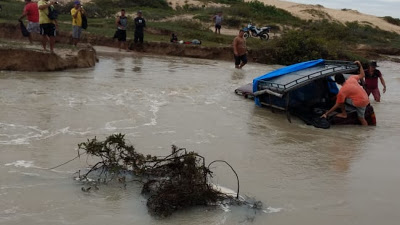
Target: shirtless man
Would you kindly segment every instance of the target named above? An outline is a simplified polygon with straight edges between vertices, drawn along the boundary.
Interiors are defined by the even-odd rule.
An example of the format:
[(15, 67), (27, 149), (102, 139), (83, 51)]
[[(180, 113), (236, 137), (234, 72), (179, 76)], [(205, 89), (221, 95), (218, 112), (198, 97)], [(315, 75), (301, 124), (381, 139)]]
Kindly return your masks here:
[(235, 62), (235, 68), (240, 69), (247, 63), (247, 57), (246, 53), (247, 51), (246, 46), (246, 42), (243, 36), (244, 36), (244, 31), (242, 30), (240, 30), (238, 36), (236, 37), (235, 38), (233, 42), (233, 46)]

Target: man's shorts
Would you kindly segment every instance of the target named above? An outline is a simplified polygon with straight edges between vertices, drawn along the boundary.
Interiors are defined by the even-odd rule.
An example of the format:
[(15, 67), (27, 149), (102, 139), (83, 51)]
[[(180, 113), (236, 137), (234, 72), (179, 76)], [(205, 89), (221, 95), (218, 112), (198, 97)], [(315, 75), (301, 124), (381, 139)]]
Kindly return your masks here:
[(375, 101), (379, 102), (381, 97), (380, 92), (378, 88), (374, 88), (376, 89), (366, 89), (366, 92), (368, 96), (372, 93), (375, 100)]
[(119, 40), (117, 41), (124, 42), (126, 41), (126, 30), (122, 30), (118, 29), (116, 33), (116, 38)]
[(216, 24), (215, 27), (217, 29), (221, 29), (221, 25), (220, 24)]
[(358, 107), (354, 106), (353, 101), (351, 99), (347, 98), (346, 97), (345, 103), (348, 103), (346, 104), (345, 105), (346, 112), (348, 110), (354, 110), (354, 108), (357, 112), (357, 114), (359, 118), (363, 118), (365, 117), (365, 113), (366, 107)]
[(234, 57), (235, 59), (235, 65), (240, 65), (241, 62), (245, 64), (247, 63), (247, 56), (245, 53), (244, 55), (238, 56), (235, 55)]
[(72, 37), (75, 39), (80, 39), (80, 38), (82, 31), (82, 27), (74, 25), (73, 28), (72, 33)]
[(32, 33), (40, 33), (40, 24), (37, 22), (30, 22), (29, 20), (27, 27), (28, 32), (30, 33), (34, 32)]
[(51, 23), (48, 23), (44, 24), (40, 24), (40, 34), (44, 36), (45, 35), (51, 37), (53, 36), (54, 38), (56, 35), (56, 29), (55, 24)]

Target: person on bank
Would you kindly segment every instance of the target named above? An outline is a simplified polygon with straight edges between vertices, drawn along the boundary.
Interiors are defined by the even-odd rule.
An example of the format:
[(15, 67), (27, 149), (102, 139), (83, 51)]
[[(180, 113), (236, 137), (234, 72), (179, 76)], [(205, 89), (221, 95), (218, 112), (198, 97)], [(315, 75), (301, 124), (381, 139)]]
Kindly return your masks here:
[(115, 36), (118, 40), (119, 51), (121, 50), (122, 46), (123, 45), (124, 45), (124, 49), (127, 50), (126, 35), (126, 31), (128, 24), (128, 19), (125, 15), (125, 10), (123, 9), (121, 9), (121, 14), (116, 20), (117, 30)]
[(336, 115), (337, 117), (347, 118), (346, 108), (345, 107), (345, 103), (346, 103), (356, 108), (358, 118), (362, 125), (369, 125), (365, 119), (365, 113), (366, 107), (369, 103), (369, 100), (367, 94), (363, 88), (358, 82), (363, 79), (365, 75), (364, 71), (360, 62), (356, 61), (355, 63), (359, 66), (360, 70), (360, 74), (351, 76), (346, 80), (343, 74), (335, 74), (335, 82), (342, 86), (339, 91), (336, 101), (335, 105), (329, 110), (320, 117), (323, 118), (327, 118), (327, 116), (338, 108), (340, 108), (342, 112)]
[(220, 32), (222, 24), (223, 18), (221, 10), (220, 12), (216, 13), (218, 14), (213, 17), (213, 21), (215, 22), (215, 33), (218, 34), (216, 33), (220, 34)]
[(33, 43), (32, 38), (32, 34), (30, 33), (40, 33), (39, 15), (39, 11), (37, 3), (30, 0), (25, 0), (25, 6), (23, 12), (23, 13), (19, 19), (20, 22), (25, 16), (26, 16), (28, 20), (27, 31), (29, 32), (29, 36), (28, 37), (31, 44)]
[(235, 68), (240, 69), (245, 65), (247, 64), (247, 54), (246, 41), (243, 36), (244, 36), (244, 31), (242, 30), (240, 30), (238, 36), (236, 36), (233, 42), (233, 47), (235, 63)]
[(75, 45), (76, 47), (80, 39), (82, 31), (82, 15), (86, 13), (85, 12), (81, 5), (80, 1), (76, 1), (74, 2), (74, 6), (71, 10), (72, 22), (72, 35), (74, 47)]
[(50, 50), (53, 54), (54, 51), (55, 41), (57, 26), (57, 22), (56, 20), (52, 20), (48, 17), (49, 13), (49, 7), (53, 7), (56, 2), (52, 1), (49, 2), (44, 0), (39, 0), (38, 3), (39, 15), (40, 33), (42, 36), (42, 45), (44, 50), (47, 50), (47, 43), (49, 39)]
[(173, 32), (170, 40), (171, 43), (177, 43), (178, 42), (178, 38), (176, 34), (174, 33)]
[(134, 43), (143, 43), (144, 35), (144, 28), (146, 27), (146, 23), (144, 18), (142, 16), (142, 11), (139, 10), (137, 13), (137, 17), (134, 19), (135, 27), (134, 39)]
[(365, 73), (365, 80), (366, 92), (369, 98), (371, 92), (376, 102), (380, 102), (381, 95), (378, 86), (378, 78), (379, 78), (383, 87), (383, 93), (387, 92), (386, 91), (386, 85), (382, 75), (380, 71), (376, 69), (378, 67), (376, 61), (371, 61), (369, 64), (369, 68)]

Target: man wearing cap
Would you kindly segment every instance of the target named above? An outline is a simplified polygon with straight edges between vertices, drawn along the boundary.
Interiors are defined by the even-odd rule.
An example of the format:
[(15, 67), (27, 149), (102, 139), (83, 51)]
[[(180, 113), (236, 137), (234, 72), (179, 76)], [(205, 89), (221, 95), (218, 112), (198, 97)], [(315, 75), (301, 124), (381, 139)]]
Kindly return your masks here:
[(247, 56), (246, 54), (247, 50), (246, 45), (246, 41), (243, 36), (244, 36), (244, 30), (240, 30), (238, 36), (236, 36), (233, 42), (233, 47), (235, 63), (235, 68), (240, 69), (247, 63)]
[(74, 2), (74, 6), (71, 10), (72, 22), (72, 33), (73, 43), (76, 47), (80, 39), (81, 34), (82, 30), (82, 14), (85, 14), (85, 12), (82, 7), (80, 1), (76, 1)]
[(383, 93), (387, 92), (386, 91), (386, 87), (385, 80), (384, 80), (380, 71), (376, 69), (377, 65), (376, 61), (371, 61), (369, 65), (369, 69), (365, 72), (365, 76), (366, 90), (368, 96), (372, 93), (376, 102), (380, 102), (380, 92), (378, 86), (378, 78), (380, 79), (381, 83), (383, 86)]
[(342, 86), (339, 91), (336, 101), (335, 105), (329, 110), (320, 117), (323, 118), (327, 118), (329, 114), (336, 110), (338, 108), (340, 108), (342, 112), (336, 115), (338, 117), (347, 118), (346, 107), (347, 107), (346, 103), (350, 105), (356, 109), (358, 118), (362, 125), (369, 125), (365, 119), (365, 113), (366, 107), (369, 103), (368, 97), (364, 89), (360, 86), (358, 82), (364, 78), (365, 74), (361, 64), (359, 61), (354, 62), (359, 66), (360, 70), (360, 74), (351, 76), (346, 80), (343, 74), (335, 74), (335, 82)]
[(137, 17), (134, 19), (135, 27), (134, 39), (134, 43), (139, 43), (137, 42), (143, 43), (144, 35), (143, 31), (146, 26), (146, 23), (143, 17), (142, 16), (142, 11), (139, 10), (137, 13)]
[(49, 12), (48, 8), (50, 7), (54, 7), (54, 4), (58, 4), (54, 1), (50, 1), (50, 2), (43, 0), (39, 0), (38, 3), (39, 15), (40, 33), (42, 36), (42, 45), (44, 50), (46, 50), (46, 45), (49, 38), (50, 50), (52, 52), (54, 52), (55, 39), (57, 27), (57, 21), (55, 20), (51, 20), (48, 16)]
[(20, 21), (26, 16), (28, 20), (27, 31), (29, 32), (29, 36), (28, 37), (31, 44), (33, 43), (32, 41), (32, 37), (31, 33), (33, 32), (36, 33), (40, 33), (39, 16), (38, 6), (36, 2), (32, 2), (31, 0), (25, 0), (25, 5), (22, 16), (19, 18), (19, 22)]

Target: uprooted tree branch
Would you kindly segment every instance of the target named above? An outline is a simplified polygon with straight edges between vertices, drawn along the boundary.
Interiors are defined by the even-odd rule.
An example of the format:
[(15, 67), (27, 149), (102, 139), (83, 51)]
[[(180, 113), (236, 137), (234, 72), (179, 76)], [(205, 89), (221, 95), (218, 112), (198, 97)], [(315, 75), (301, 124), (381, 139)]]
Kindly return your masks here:
[[(189, 152), (184, 148), (179, 148), (173, 145), (171, 154), (164, 157), (160, 157), (142, 154), (137, 152), (133, 146), (126, 144), (125, 139), (123, 134), (113, 134), (104, 141), (98, 141), (96, 137), (83, 143), (78, 144), (78, 156), (82, 149), (86, 155), (99, 157), (101, 160), (93, 166), (84, 174), (79, 176), (80, 180), (89, 180), (89, 175), (100, 177), (105, 176), (102, 182), (107, 182), (118, 178), (119, 181), (125, 181), (125, 177), (120, 175), (129, 173), (137, 177), (139, 182), (143, 182), (142, 193), (149, 196), (147, 203), (148, 210), (155, 215), (162, 216), (169, 216), (176, 210), (190, 206), (201, 205), (215, 205), (223, 201), (228, 201), (233, 204), (244, 204), (239, 199), (239, 193), (235, 196), (223, 193), (218, 190), (209, 182), (209, 178), (212, 177), (212, 172), (208, 167), (213, 163), (219, 161), (225, 162), (234, 172), (237, 178), (237, 174), (227, 162), (220, 160), (214, 161), (206, 166), (204, 157), (194, 152)], [(238, 181), (238, 190), (239, 188), (239, 179)]]

